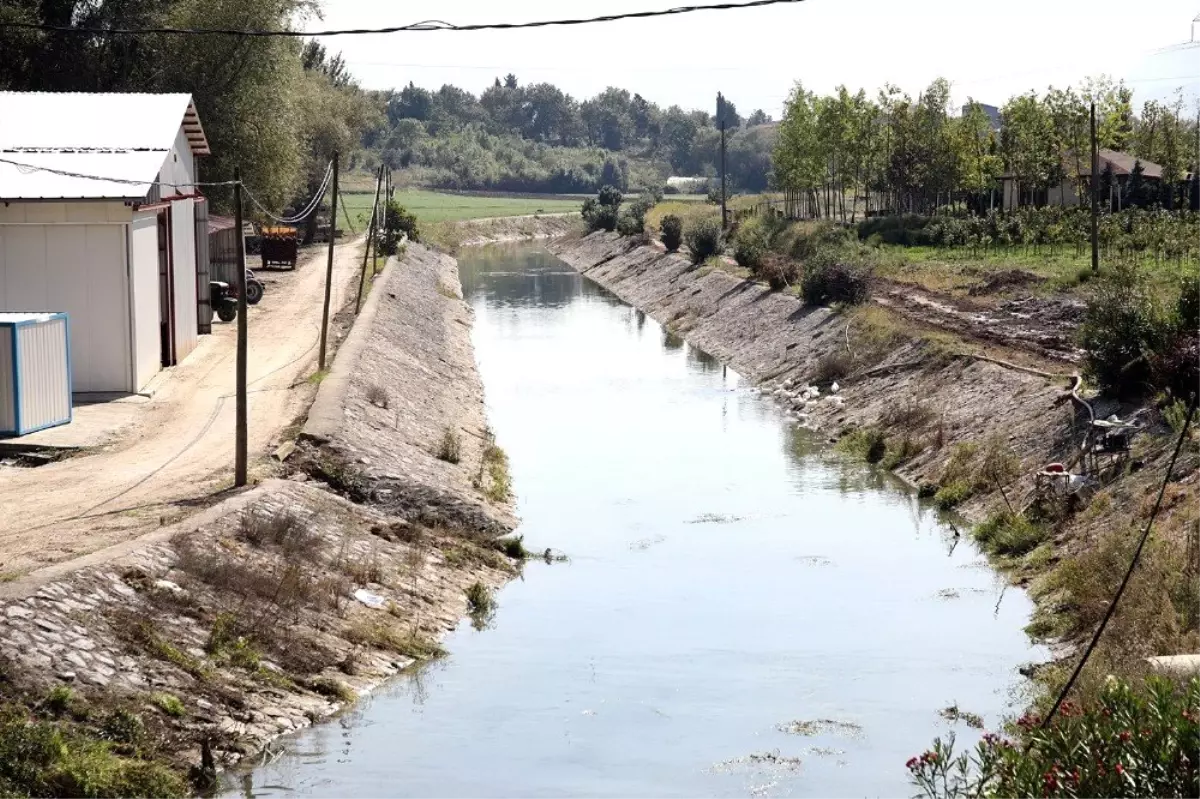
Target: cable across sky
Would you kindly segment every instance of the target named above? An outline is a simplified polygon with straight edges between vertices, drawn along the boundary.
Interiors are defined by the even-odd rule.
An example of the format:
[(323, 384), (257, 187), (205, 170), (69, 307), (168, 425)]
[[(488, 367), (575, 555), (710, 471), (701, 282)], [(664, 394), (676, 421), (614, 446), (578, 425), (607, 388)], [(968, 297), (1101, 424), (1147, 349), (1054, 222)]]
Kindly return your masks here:
[(731, 2), (682, 6), (666, 9), (629, 12), (589, 17), (512, 22), (474, 23), (458, 25), (441, 20), (425, 20), (404, 25), (375, 28), (360, 28), (307, 31), (260, 29), (154, 27), (136, 28), (81, 27), (27, 22), (0, 21), (0, 29), (23, 29), (50, 32), (106, 36), (167, 35), (214, 35), (244, 37), (264, 37), (313, 38), (322, 37), (387, 34), (405, 32), (438, 32), (497, 31), (596, 24), (616, 21), (675, 16), (705, 11), (729, 11), (804, 2), (804, 0), (748, 0), (744, 2)]

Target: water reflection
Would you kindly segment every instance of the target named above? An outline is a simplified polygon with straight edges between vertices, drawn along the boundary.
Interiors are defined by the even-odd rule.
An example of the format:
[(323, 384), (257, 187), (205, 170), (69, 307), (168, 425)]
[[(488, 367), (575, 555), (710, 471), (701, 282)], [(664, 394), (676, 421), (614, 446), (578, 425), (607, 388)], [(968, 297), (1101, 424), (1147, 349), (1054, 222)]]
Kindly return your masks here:
[[(335, 737), (328, 726), (297, 737), (286, 755), (253, 774), (253, 795), (593, 796), (908, 795), (904, 760), (946, 729), (935, 711), (952, 703), (984, 716), (993, 729), (1009, 707), (1018, 664), (1040, 657), (1021, 633), (1031, 607), (1022, 592), (1004, 590), (973, 549), (894, 481), (821, 449), (821, 437), (790, 424), (776, 407), (741, 384), (739, 376), (535, 248), (492, 248), (461, 258), (464, 289), (476, 312), (475, 342), (493, 426), (510, 459), (527, 547), (566, 552), (570, 562), (529, 562), (523, 579), (504, 588), (491, 627), (479, 633), (465, 623), (445, 643), (452, 657), (414, 678), (401, 680), (346, 718)], [(960, 728), (959, 737), (969, 744), (979, 733)]]

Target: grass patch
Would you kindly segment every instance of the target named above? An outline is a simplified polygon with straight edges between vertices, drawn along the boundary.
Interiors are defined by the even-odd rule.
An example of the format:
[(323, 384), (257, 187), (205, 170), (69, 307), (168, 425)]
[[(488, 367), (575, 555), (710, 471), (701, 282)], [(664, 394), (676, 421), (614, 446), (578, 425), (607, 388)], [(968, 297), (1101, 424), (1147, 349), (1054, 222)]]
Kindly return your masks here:
[(454, 464), (458, 464), (461, 460), (461, 441), (459, 436), (452, 426), (447, 426), (444, 430), (436, 455), (439, 460)]
[(472, 626), (477, 630), (481, 630), (488, 626), (494, 617), (497, 606), (492, 590), (481, 582), (476, 581), (465, 590), (468, 603), (468, 612), (472, 620)]
[(161, 692), (151, 694), (151, 703), (160, 709), (167, 715), (174, 718), (179, 718), (186, 715), (186, 710), (182, 702), (174, 695), (169, 693)]
[(306, 381), (312, 385), (319, 386), (329, 374), (328, 368), (323, 370), (318, 370), (307, 377)]
[(1031, 521), (1024, 516), (1004, 511), (994, 514), (974, 529), (973, 536), (989, 554), (1016, 557), (1023, 556), (1033, 551), (1047, 540), (1050, 532), (1047, 528)]
[(873, 427), (856, 429), (838, 441), (836, 448), (843, 453), (862, 459), (870, 463), (878, 463), (883, 460), (887, 450), (886, 438), (881, 429)]
[(364, 620), (348, 626), (342, 636), (352, 643), (393, 652), (415, 660), (427, 660), (445, 656), (445, 650), (438, 644), (414, 632), (407, 634), (402, 633), (383, 620)]
[(163, 638), (152, 621), (146, 618), (130, 618), (126, 624), (118, 625), (131, 640), (139, 645), (150, 655), (170, 663), (199, 680), (206, 681), (212, 677), (212, 669), (204, 663)]
[(30, 719), (24, 709), (9, 705), (0, 709), (0, 795), (42, 797), (122, 797), (131, 796), (182, 797), (189, 794), (188, 786), (180, 775), (166, 766), (138, 757), (124, 756), (116, 752), (117, 745), (107, 740), (99, 740), (61, 723)]
[(371, 384), (366, 391), (366, 399), (370, 404), (383, 409), (388, 409), (390, 400), (388, 393), (383, 387), (377, 384)]
[[(583, 199), (560, 195), (505, 197), (458, 194), (415, 189), (402, 189), (395, 192), (395, 200), (422, 223), (450, 222), (497, 217), (525, 216), (539, 214), (578, 213)], [(358, 229), (364, 228), (368, 222), (374, 197), (374, 192), (353, 192), (344, 194), (346, 208)], [(422, 238), (427, 239), (426, 228), (422, 226)]]
[(883, 468), (893, 470), (920, 454), (925, 449), (917, 439), (906, 433), (898, 438), (894, 438), (888, 441), (885, 454), (880, 463)]
[(331, 677), (316, 677), (305, 682), (305, 687), (317, 694), (331, 698), (346, 704), (354, 702), (357, 697), (355, 693), (346, 683)]
[(216, 616), (204, 649), (214, 661), (227, 663), (233, 667), (256, 671), (261, 663), (261, 654), (248, 638), (238, 633), (238, 620), (235, 614), (221, 613)]
[(502, 538), (496, 541), (499, 551), (508, 557), (519, 560), (525, 560), (532, 556), (530, 554), (523, 544), (523, 536), (513, 536)]
[(43, 707), (49, 712), (55, 715), (61, 715), (69, 711), (73, 702), (74, 696), (73, 690), (69, 686), (59, 685), (51, 689), (43, 703)]
[(964, 480), (953, 480), (938, 488), (932, 499), (935, 506), (942, 510), (949, 510), (954, 508), (971, 497), (974, 493), (974, 489), (970, 483)]
[(486, 497), (494, 503), (502, 503), (511, 500), (511, 479), (507, 455), (494, 441), (489, 434), (488, 442), (484, 449), (481, 464), (481, 474), (485, 472), (488, 478), (482, 490)]

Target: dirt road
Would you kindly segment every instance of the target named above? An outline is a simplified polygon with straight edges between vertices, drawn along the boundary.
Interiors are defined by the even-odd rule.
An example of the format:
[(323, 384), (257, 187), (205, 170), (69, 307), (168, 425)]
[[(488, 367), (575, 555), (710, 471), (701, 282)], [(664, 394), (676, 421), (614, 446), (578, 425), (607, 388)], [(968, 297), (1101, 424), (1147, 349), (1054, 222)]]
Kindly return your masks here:
[[(5, 579), (125, 541), (174, 521), (232, 485), (234, 448), (236, 325), (214, 321), (212, 335), (202, 336), (200, 346), (163, 381), (161, 389), (139, 409), (135, 422), (114, 442), (101, 450), (37, 468), (0, 470), (0, 573)], [(267, 283), (266, 297), (249, 313), (249, 441), (252, 478), (270, 471), (268, 455), (279, 442), (281, 432), (304, 412), (316, 389), (307, 378), (316, 370), (326, 256), (322, 251), (303, 259), (295, 273), (259, 273)], [(335, 251), (332, 311), (353, 300), (362, 253), (359, 241), (339, 246)]]

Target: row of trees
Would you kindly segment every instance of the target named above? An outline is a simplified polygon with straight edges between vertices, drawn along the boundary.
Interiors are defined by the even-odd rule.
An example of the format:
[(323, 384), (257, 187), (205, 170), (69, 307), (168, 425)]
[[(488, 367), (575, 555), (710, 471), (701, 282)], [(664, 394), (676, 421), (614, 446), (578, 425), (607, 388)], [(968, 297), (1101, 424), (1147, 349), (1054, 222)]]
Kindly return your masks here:
[[(450, 165), (430, 158), (438, 152), (429, 146), (429, 141), (448, 141), (457, 136), (486, 134), (496, 140), (531, 142), (559, 149), (604, 151), (647, 164), (651, 171), (661, 174), (716, 176), (719, 166), (719, 120), (704, 110), (685, 111), (676, 105), (665, 109), (635, 93), (613, 87), (580, 102), (551, 83), (522, 85), (512, 73), (485, 90), (479, 97), (450, 84), (431, 92), (412, 83), (397, 91), (382, 92), (377, 97), (386, 110), (387, 124), (364, 135), (364, 145), (380, 151), (383, 158), (395, 168), (423, 166), (435, 171), (454, 169)], [(729, 174), (736, 187), (758, 191), (766, 189), (773, 130), (770, 117), (759, 109), (743, 120), (733, 103), (727, 102), (724, 121), (728, 132)]]
[(1196, 113), (1185, 108), (1180, 94), (1172, 104), (1146, 102), (1140, 116), (1133, 114), (1130, 89), (1103, 77), (1086, 81), (1081, 90), (1051, 88), (1041, 96), (1034, 92), (1013, 97), (1002, 107), (998, 126), (982, 104), (970, 101), (958, 116), (950, 108), (950, 83), (937, 79), (915, 99), (888, 84), (872, 98), (863, 89), (853, 94), (843, 86), (830, 96), (818, 96), (797, 83), (788, 101), (774, 153), (773, 174), (778, 188), (800, 194), (816, 215), (853, 221), (859, 212), (859, 198), (867, 210), (926, 213), (946, 203), (964, 201), (979, 212), (995, 205), (1000, 175), (1011, 174), (1031, 197), (1070, 180), (1078, 181), (1079, 196), (1084, 198), (1090, 162), (1089, 103), (1096, 102), (1099, 147), (1126, 152), (1163, 166), (1162, 193), (1139, 193), (1137, 200), (1173, 207), (1182, 200), (1179, 185), (1196, 159)]
[[(357, 147), (364, 132), (382, 125), (383, 115), (373, 98), (354, 84), (340, 58), (330, 57), (318, 43), (285, 38), (250, 38), (158, 35), (101, 37), (0, 28), (0, 90), (188, 92), (194, 98), (214, 154), (201, 166), (206, 180), (231, 179), (234, 167), (240, 166), (245, 183), (255, 195), (274, 208), (305, 204), (317, 187), (334, 150), (348, 152)], [(301, 24), (319, 10), (314, 0), (276, 0), (270, 3), (248, 3), (241, 0), (123, 0), (117, 3), (88, 0), (6, 0), (0, 4), (0, 20), (84, 27), (134, 27), (157, 26), (285, 29)], [(208, 191), (217, 207), (228, 207), (231, 197)]]

